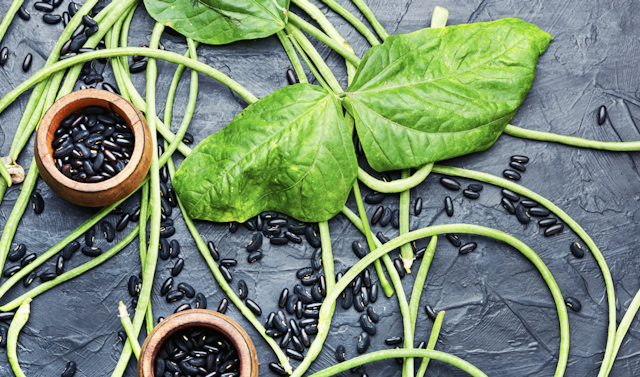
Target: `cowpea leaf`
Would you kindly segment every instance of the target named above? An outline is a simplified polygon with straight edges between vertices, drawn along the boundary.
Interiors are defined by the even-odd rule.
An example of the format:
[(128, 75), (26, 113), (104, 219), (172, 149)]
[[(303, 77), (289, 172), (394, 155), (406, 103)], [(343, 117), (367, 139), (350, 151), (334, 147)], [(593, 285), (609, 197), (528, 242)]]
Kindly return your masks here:
[(357, 175), (357, 164), (353, 143), (337, 97), (321, 88), (306, 84), (299, 84), (283, 88), (249, 106), (226, 127), (202, 141), (182, 163), (173, 180), (174, 187), (188, 214), (194, 218), (219, 222), (237, 221), (243, 222), (265, 210), (274, 210), (304, 221), (314, 222), (328, 220), (342, 210)]
[(420, 30), (409, 34), (391, 36), (381, 45), (373, 47), (366, 53), (346, 94), (344, 105), (355, 118), (358, 135), (369, 163), (374, 170), (383, 171), (414, 167), (486, 149), (494, 143), (516, 112), (533, 83), (538, 56), (546, 50), (552, 36), (535, 26), (518, 19), (512, 18), (489, 22)]
[(144, 0), (145, 6), (150, 15), (158, 22), (174, 29), (186, 37), (208, 44), (218, 45), (230, 43), (239, 40), (265, 38), (283, 29), (287, 21), (287, 14), (289, 7), (289, 0)]

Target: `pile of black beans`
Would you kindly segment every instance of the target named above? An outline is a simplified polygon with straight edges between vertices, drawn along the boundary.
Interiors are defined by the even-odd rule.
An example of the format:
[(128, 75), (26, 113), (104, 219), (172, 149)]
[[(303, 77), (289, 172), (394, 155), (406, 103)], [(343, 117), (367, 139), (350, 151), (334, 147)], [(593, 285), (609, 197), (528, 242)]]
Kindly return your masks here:
[(53, 156), (57, 167), (65, 176), (78, 182), (95, 183), (110, 179), (124, 169), (131, 157), (135, 143), (135, 138), (131, 130), (126, 126), (123, 118), (114, 112), (98, 106), (85, 107), (82, 113), (72, 114), (61, 122), (59, 127), (56, 131), (52, 145), (54, 151)]
[(191, 327), (185, 330), (177, 332), (164, 342), (159, 353), (154, 362), (154, 377), (163, 377), (200, 376), (207, 377), (234, 377), (239, 376), (239, 369), (240, 363), (237, 351), (232, 344), (221, 332), (205, 327)]

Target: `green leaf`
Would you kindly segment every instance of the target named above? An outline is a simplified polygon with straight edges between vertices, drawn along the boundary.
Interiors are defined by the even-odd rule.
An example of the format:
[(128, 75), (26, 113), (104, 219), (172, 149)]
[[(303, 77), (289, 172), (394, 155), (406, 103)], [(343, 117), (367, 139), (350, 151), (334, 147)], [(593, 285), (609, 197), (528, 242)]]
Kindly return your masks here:
[(150, 15), (158, 22), (174, 29), (186, 37), (208, 44), (217, 45), (230, 43), (239, 40), (256, 39), (268, 37), (283, 29), (287, 21), (287, 14), (289, 6), (289, 0), (144, 0), (145, 6)]
[(314, 222), (328, 220), (340, 212), (344, 205), (357, 175), (357, 163), (350, 133), (344, 119), (341, 106), (336, 96), (320, 88), (305, 83), (283, 88), (249, 106), (226, 127), (202, 141), (182, 163), (173, 180), (174, 187), (189, 215), (197, 219), (221, 222), (236, 221), (243, 222), (265, 210), (274, 210), (304, 221)]
[(529, 90), (534, 80), (538, 56), (546, 50), (552, 36), (533, 25), (514, 18), (484, 23), (468, 24), (435, 29), (424, 29), (410, 34), (391, 36), (381, 45), (373, 47), (366, 53), (348, 90), (344, 105), (356, 119), (357, 132), (369, 163), (374, 170), (381, 171), (410, 168), (486, 149), (493, 144), (516, 112)]

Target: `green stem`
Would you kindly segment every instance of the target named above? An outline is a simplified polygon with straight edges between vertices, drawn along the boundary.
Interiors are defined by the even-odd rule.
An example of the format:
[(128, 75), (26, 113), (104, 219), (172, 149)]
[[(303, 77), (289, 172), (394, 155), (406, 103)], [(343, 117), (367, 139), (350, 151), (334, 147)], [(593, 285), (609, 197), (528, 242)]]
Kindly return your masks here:
[[(288, 361), (287, 357), (280, 348), (277, 342), (271, 337), (266, 334), (266, 330), (250, 309), (247, 307), (237, 295), (234, 289), (231, 288), (221, 273), (218, 265), (211, 255), (205, 242), (202, 238), (179, 198), (178, 203), (184, 220), (195, 242), (197, 247), (219, 285), (232, 302), (246, 319), (250, 322), (272, 349), (276, 355), (280, 363), (287, 372), (291, 373), (292, 368)], [(169, 164), (169, 172), (172, 179), (176, 171)]]
[(307, 55), (304, 50), (298, 42), (292, 35), (290, 31), (290, 28), (286, 28), (287, 36), (290, 40), (292, 44), (303, 59), (313, 75), (321, 86), (328, 92), (333, 92), (332, 88), (327, 84), (322, 75), (318, 72), (316, 68)]
[(141, 265), (143, 269), (145, 264), (146, 259), (147, 247), (147, 240), (146, 236), (147, 232), (147, 221), (146, 221), (148, 213), (149, 205), (149, 184), (147, 183), (141, 187), (141, 197), (139, 223), (139, 250)]
[(363, 0), (351, 0), (355, 4), (372, 26), (375, 31), (383, 42), (390, 36), (385, 29), (380, 23), (371, 10)]
[(505, 188), (524, 196), (537, 202), (548, 209), (568, 225), (585, 243), (590, 250), (597, 262), (602, 272), (606, 288), (609, 316), (607, 343), (603, 361), (603, 365), (607, 365), (612, 361), (611, 357), (613, 350), (615, 334), (616, 334), (616, 317), (615, 292), (611, 275), (604, 256), (591, 238), (577, 222), (553, 203), (540, 195), (528, 189), (509, 180), (501, 178), (488, 174), (464, 169), (434, 165), (432, 172), (451, 176), (455, 176), (473, 179)]
[(353, 27), (365, 37), (369, 43), (373, 46), (380, 44), (375, 34), (372, 33), (368, 27), (351, 13), (334, 0), (322, 0), (323, 4), (324, 3), (350, 23)]
[(0, 24), (0, 42), (1, 42), (9, 26), (13, 20), (17, 12), (20, 8), (24, 2), (24, 0), (13, 0), (13, 1), (7, 12), (2, 20)]
[(437, 242), (437, 236), (431, 237), (431, 239), (425, 252), (418, 272), (416, 276), (411, 296), (409, 307), (410, 307), (411, 323), (411, 329), (414, 331), (422, 292), (424, 288), (428, 271), (434, 255)]
[(132, 350), (137, 360), (140, 356), (141, 348), (137, 338), (137, 334), (134, 332), (133, 325), (130, 319), (127, 309), (126, 305), (121, 301), (119, 303), (119, 310), (121, 322), (124, 329), (127, 335), (127, 337), (132, 346)]
[(423, 182), (430, 173), (434, 163), (429, 163), (420, 168), (409, 177), (405, 179), (395, 180), (388, 182), (381, 181), (373, 177), (361, 168), (358, 168), (358, 179), (368, 187), (375, 191), (383, 193), (399, 193), (415, 187), (419, 184)]
[(9, 362), (16, 377), (26, 377), (19, 365), (17, 354), (17, 344), (19, 333), (26, 324), (29, 318), (30, 312), (30, 305), (31, 299), (25, 300), (16, 313), (9, 327), (7, 338), (7, 353)]
[(613, 366), (613, 361), (617, 355), (623, 341), (634, 318), (638, 311), (640, 307), (640, 289), (634, 297), (620, 323), (616, 332), (615, 338), (614, 349), (612, 353), (611, 358), (612, 362), (608, 366), (605, 373), (603, 369), (605, 364), (603, 363), (601, 366), (600, 372), (598, 376), (608, 376)]
[(636, 151), (640, 151), (640, 141), (630, 142), (607, 142), (597, 141), (545, 132), (530, 130), (525, 129), (511, 125), (507, 125), (503, 132), (507, 134), (516, 137), (534, 140), (552, 142), (578, 147), (621, 152)]
[(287, 29), (292, 35), (294, 39), (298, 42), (303, 50), (309, 57), (334, 93), (338, 94), (344, 92), (331, 70), (315, 48), (299, 28), (292, 24), (288, 24)]
[[(376, 245), (370, 229), (360, 190), (358, 182), (356, 181), (353, 186), (354, 195), (363, 227), (363, 232), (367, 240), (367, 243), (371, 252), (376, 249)], [(374, 264), (378, 277), (378, 279), (386, 296), (390, 298), (393, 294), (393, 289), (386, 278), (383, 271), (379, 260), (376, 260)], [(342, 211), (346, 216), (346, 211), (351, 212), (345, 205)], [(352, 218), (351, 222), (355, 222)]]
[(340, 43), (333, 39), (323, 32), (293, 13), (289, 13), (289, 21), (294, 25), (308, 33), (332, 49), (357, 68), (361, 61), (353, 52), (348, 49), (341, 46)]
[(448, 19), (449, 13), (447, 9), (437, 6), (436, 6), (432, 15), (431, 24), (430, 28), (444, 28), (446, 25)]
[[(331, 304), (331, 309), (326, 316), (320, 316), (318, 323), (318, 332), (307, 353), (303, 360), (293, 373), (291, 377), (300, 377), (306, 372), (311, 364), (318, 356), (329, 333), (331, 322), (335, 309), (335, 301)], [(327, 294), (333, 290), (335, 285), (335, 278), (334, 263), (328, 221), (318, 222), (321, 238), (322, 258)]]
[(0, 161), (0, 175), (5, 181), (7, 187), (10, 187), (12, 184), (12, 179), (10, 174), (8, 170), (3, 161)]
[[(280, 30), (276, 34), (284, 48), (292, 64), (292, 66), (297, 76), (300, 83), (308, 83), (308, 80), (304, 71), (304, 69), (301, 63), (298, 55), (293, 46), (291, 42), (284, 31)], [(289, 18), (293, 13), (289, 12)]]
[(487, 377), (487, 375), (468, 362), (453, 355), (438, 351), (422, 349), (398, 349), (394, 350), (383, 350), (369, 353), (349, 360), (325, 369), (308, 377), (329, 377), (367, 363), (387, 359), (420, 357), (433, 359), (445, 362), (454, 366), (466, 372), (475, 377)]
[[(409, 222), (410, 200), (410, 190), (405, 190), (400, 193), (399, 206), (399, 234), (401, 235), (409, 232)], [(414, 257), (411, 245), (406, 244), (401, 247), (401, 258), (405, 269), (408, 274), (411, 274), (411, 266), (412, 266)], [(408, 179), (410, 175), (410, 169), (403, 169), (401, 173), (401, 179)]]
[[(366, 267), (377, 259), (404, 244), (418, 239), (446, 233), (452, 233), (475, 234), (492, 238), (507, 243), (521, 252), (537, 268), (552, 294), (559, 318), (561, 340), (555, 376), (562, 376), (566, 368), (569, 348), (569, 326), (566, 306), (560, 290), (551, 273), (537, 254), (528, 246), (521, 241), (510, 235), (499, 230), (471, 224), (443, 224), (419, 229), (397, 237), (368, 254), (346, 272), (342, 279), (337, 282), (333, 292), (328, 293), (324, 303), (337, 301), (340, 292), (346, 288)], [(329, 304), (323, 304), (320, 310), (320, 316), (329, 311)]]
[[(443, 320), (445, 314), (444, 310), (438, 313), (434, 322), (430, 336), (427, 346), (426, 350), (434, 350), (436, 344), (439, 336)], [(417, 373), (416, 377), (424, 377), (430, 360), (430, 358), (424, 358), (421, 364)]]
[(21, 305), (26, 299), (32, 299), (54, 287), (78, 276), (104, 263), (123, 249), (135, 239), (138, 234), (139, 224), (123, 239), (106, 252), (95, 258), (71, 270), (65, 272), (54, 279), (41, 284), (8, 303), (0, 307), (0, 311), (10, 311)]

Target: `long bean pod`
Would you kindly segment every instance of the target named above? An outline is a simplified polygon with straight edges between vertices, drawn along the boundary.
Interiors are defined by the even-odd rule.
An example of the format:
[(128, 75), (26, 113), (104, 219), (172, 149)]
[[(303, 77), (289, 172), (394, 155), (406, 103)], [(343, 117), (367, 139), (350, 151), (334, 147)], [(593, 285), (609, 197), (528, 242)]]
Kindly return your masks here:
[(20, 8), (24, 2), (24, 0), (13, 0), (10, 6), (0, 24), (0, 42), (1, 42), (9, 26), (13, 20), (17, 12)]
[[(400, 193), (399, 204), (399, 234), (401, 235), (409, 232), (410, 190), (405, 190)], [(409, 244), (401, 245), (401, 258), (407, 274), (411, 274), (411, 268), (414, 258), (412, 249)], [(401, 173), (401, 179), (407, 179), (410, 175), (410, 169), (403, 169)]]
[(578, 147), (602, 150), (622, 152), (636, 151), (640, 151), (640, 141), (628, 142), (607, 142), (591, 140), (577, 137), (561, 135), (553, 133), (537, 131), (525, 129), (511, 125), (507, 125), (503, 132), (509, 135), (516, 137), (534, 140), (552, 142)]
[(388, 32), (385, 29), (380, 23), (366, 3), (362, 0), (351, 0), (356, 6), (363, 14), (369, 22), (380, 39), (384, 42), (389, 36)]
[(373, 46), (380, 44), (377, 38), (366, 25), (347, 10), (341, 5), (334, 0), (322, 0), (326, 5), (337, 13), (350, 23), (356, 30), (366, 38), (369, 43)]
[[(276, 34), (289, 58), (292, 64), (292, 66), (297, 75), (299, 83), (308, 83), (308, 80), (304, 71), (304, 69), (296, 52), (290, 40), (284, 31), (280, 29)], [(289, 13), (289, 17), (291, 17), (292, 13)]]
[(139, 359), (140, 357), (141, 348), (137, 338), (137, 334), (135, 334), (132, 323), (129, 316), (126, 305), (120, 300), (118, 307), (119, 311), (122, 325), (127, 335), (127, 340), (131, 343), (133, 352), (136, 358)]
[(416, 322), (419, 305), (421, 296), (426, 280), (429, 268), (432, 261), (437, 243), (437, 236), (433, 236), (430, 241), (426, 249), (419, 269), (415, 279), (411, 295), (409, 307), (410, 307), (410, 317), (412, 331), (414, 331)]
[(7, 356), (12, 369), (16, 377), (27, 377), (20, 368), (17, 356), (17, 344), (19, 333), (26, 324), (29, 318), (30, 312), (30, 305), (31, 299), (27, 299), (22, 304), (16, 313), (9, 328), (7, 338)]
[[(620, 323), (618, 326), (615, 337), (614, 349), (611, 356), (612, 360), (614, 360), (617, 355), (623, 341), (633, 320), (637, 313), (640, 308), (640, 289), (634, 297)], [(610, 373), (613, 366), (613, 361), (609, 365), (607, 371), (602, 375), (607, 377)], [(602, 368), (601, 371), (602, 374)]]
[(332, 88), (326, 81), (316, 68), (300, 44), (295, 38), (292, 33), (290, 28), (285, 28), (286, 36), (290, 41), (298, 53), (303, 59), (307, 66), (310, 70), (312, 74), (316, 79), (319, 85), (323, 88), (328, 92), (335, 92)]
[[(443, 320), (445, 314), (444, 310), (438, 313), (434, 322), (430, 336), (427, 346), (426, 350), (434, 350), (436, 344), (439, 336)], [(430, 360), (430, 358), (424, 358), (418, 370), (416, 377), (424, 377)]]

